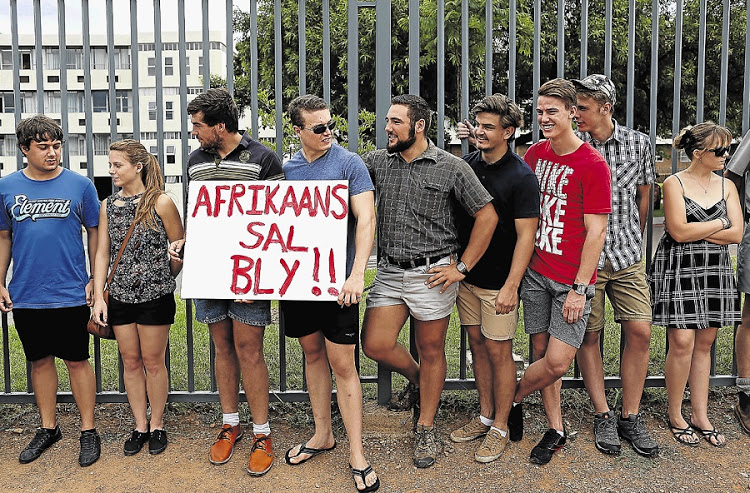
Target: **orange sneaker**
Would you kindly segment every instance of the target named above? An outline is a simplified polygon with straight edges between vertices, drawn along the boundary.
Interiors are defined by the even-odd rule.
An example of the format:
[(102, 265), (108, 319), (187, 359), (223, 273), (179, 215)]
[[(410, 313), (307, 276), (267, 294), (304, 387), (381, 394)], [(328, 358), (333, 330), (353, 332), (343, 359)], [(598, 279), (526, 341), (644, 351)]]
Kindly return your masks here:
[(228, 424), (224, 424), (215, 442), (210, 449), (209, 460), (212, 464), (218, 465), (226, 463), (232, 456), (235, 443), (241, 439), (244, 434), (240, 425), (232, 426)]
[(254, 434), (249, 462), (247, 470), (250, 475), (255, 476), (262, 476), (272, 468), (274, 458), (273, 453), (272, 440), (270, 436), (263, 434)]

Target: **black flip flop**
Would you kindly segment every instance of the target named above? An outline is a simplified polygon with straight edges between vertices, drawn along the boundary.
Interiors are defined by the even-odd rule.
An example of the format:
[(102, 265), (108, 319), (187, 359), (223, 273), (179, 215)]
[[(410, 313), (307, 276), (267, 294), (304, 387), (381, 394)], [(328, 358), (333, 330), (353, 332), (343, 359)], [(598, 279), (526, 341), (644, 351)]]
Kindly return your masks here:
[[(373, 492), (377, 490), (380, 486), (380, 482), (379, 478), (376, 474), (376, 481), (372, 485), (368, 486), (365, 479), (367, 475), (374, 472), (370, 465), (363, 469), (356, 469), (350, 465), (350, 468), (352, 472), (354, 481), (358, 492), (362, 493)], [(360, 477), (365, 487), (364, 489), (359, 489), (356, 480), (356, 476)]]
[[(690, 426), (711, 445), (718, 448), (723, 448), (726, 444), (726, 440), (722, 443), (718, 442), (718, 437), (721, 433), (714, 428), (710, 430), (701, 428), (695, 425), (690, 421)], [(712, 437), (716, 443), (710, 440)]]
[[(322, 453), (333, 450), (336, 446), (335, 440), (333, 446), (329, 448), (321, 449), (310, 448), (306, 446), (308, 442), (302, 443), (300, 449), (294, 456), (290, 455), (294, 447), (290, 448), (285, 455), (285, 462), (290, 465), (295, 466), (302, 464), (306, 462), (316, 456)], [(289, 460), (293, 457), (297, 457), (302, 454), (308, 454), (308, 457), (300, 461), (295, 463)]]
[(686, 446), (695, 447), (699, 446), (700, 441), (693, 442), (689, 442), (682, 439), (682, 437), (696, 435), (695, 430), (689, 425), (685, 428), (680, 428), (672, 424), (670, 420), (666, 420), (675, 441)]

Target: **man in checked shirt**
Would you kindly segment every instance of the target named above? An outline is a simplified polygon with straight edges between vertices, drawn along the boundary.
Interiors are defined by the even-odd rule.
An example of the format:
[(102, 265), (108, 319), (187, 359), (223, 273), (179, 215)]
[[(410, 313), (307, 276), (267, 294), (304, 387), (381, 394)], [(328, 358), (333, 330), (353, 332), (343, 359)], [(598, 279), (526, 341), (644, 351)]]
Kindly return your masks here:
[[(489, 194), (465, 161), (435, 146), (427, 137), (431, 121), (431, 111), (425, 100), (414, 94), (393, 97), (386, 119), (387, 148), (365, 154), (364, 159), (374, 182), (376, 194), (379, 262), (377, 275), (368, 297), (362, 332), (363, 349), (367, 356), (404, 375), (409, 381), (409, 391), (405, 396), (414, 409), (415, 425), (415, 448), (413, 460), (416, 467), (425, 468), (433, 465), (441, 446), (435, 435), (434, 420), (446, 376), (445, 337), (460, 282), (483, 255), (488, 246), (498, 220)], [(454, 210), (460, 204), (475, 220), (469, 243), (460, 259), (455, 256), (459, 249)], [(405, 347), (397, 342), (398, 335), (410, 314), (415, 320), (415, 334), (420, 363), (416, 362)]]
[[(578, 352), (578, 363), (595, 411), (594, 432), (596, 449), (608, 454), (619, 454), (621, 446), (618, 434), (628, 441), (637, 453), (649, 457), (657, 455), (659, 447), (646, 429), (638, 409), (648, 368), (651, 327), (651, 313), (650, 294), (641, 260), (642, 252), (642, 235), (645, 228), (651, 194), (650, 187), (655, 177), (653, 156), (649, 140), (645, 134), (620, 125), (611, 117), (616, 96), (614, 83), (604, 75), (596, 74), (580, 80), (573, 80), (577, 90), (577, 111), (575, 117), (579, 137), (602, 154), (610, 168), (612, 180), (612, 212), (608, 219), (605, 244), (598, 265), (595, 296), (591, 305), (591, 312), (583, 342)], [(605, 292), (611, 302), (615, 318), (621, 325), (625, 343), (621, 359), (621, 375), (623, 391), (621, 412), (616, 415), (608, 405), (605, 393), (600, 337), (605, 324)]]

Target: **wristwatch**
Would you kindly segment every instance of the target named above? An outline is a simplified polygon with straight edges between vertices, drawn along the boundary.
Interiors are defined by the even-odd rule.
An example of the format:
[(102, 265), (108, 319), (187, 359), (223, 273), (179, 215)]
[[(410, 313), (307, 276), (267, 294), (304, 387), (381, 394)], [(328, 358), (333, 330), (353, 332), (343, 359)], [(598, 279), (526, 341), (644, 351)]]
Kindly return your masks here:
[(576, 294), (581, 295), (585, 295), (588, 286), (586, 284), (580, 283), (576, 283), (574, 282), (572, 289)]
[(463, 261), (459, 261), (456, 265), (456, 268), (461, 274), (466, 275), (470, 272), (466, 265)]

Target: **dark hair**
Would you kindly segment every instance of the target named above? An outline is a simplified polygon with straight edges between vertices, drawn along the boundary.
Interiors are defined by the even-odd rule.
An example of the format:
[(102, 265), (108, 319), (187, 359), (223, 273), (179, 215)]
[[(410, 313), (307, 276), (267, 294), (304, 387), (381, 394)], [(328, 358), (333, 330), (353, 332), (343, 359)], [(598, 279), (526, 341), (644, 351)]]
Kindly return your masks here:
[(164, 182), (158, 161), (140, 142), (130, 139), (114, 142), (109, 147), (110, 151), (118, 151), (123, 153), (132, 165), (140, 164), (142, 168), (141, 179), (145, 186), (145, 190), (138, 204), (134, 220), (136, 224), (143, 222), (149, 229), (158, 230), (158, 225), (155, 216), (156, 203), (160, 195), (164, 193)]
[(320, 97), (313, 95), (304, 95), (296, 98), (290, 102), (287, 109), (292, 125), (300, 127), (304, 127), (304, 121), (301, 114), (303, 111), (310, 112), (324, 109), (328, 109), (327, 103)]
[(237, 106), (229, 92), (223, 88), (212, 88), (207, 91), (196, 96), (187, 106), (187, 114), (193, 115), (199, 112), (203, 112), (203, 120), (208, 126), (213, 126), (219, 123), (224, 123), (228, 132), (235, 134), (238, 130), (239, 111)]
[(49, 117), (42, 115), (36, 115), (20, 121), (16, 128), (17, 145), (19, 149), (30, 147), (31, 141), (42, 142), (48, 140), (58, 140), (64, 142), (62, 129), (59, 124)]
[(583, 97), (592, 99), (600, 105), (608, 103), (612, 106), (614, 106), (607, 94), (602, 91), (598, 90), (593, 90), (581, 87), (577, 87), (577, 97)]
[(426, 100), (419, 96), (410, 94), (394, 96), (391, 100), (391, 105), (402, 105), (408, 108), (407, 114), (411, 122), (412, 128), (419, 119), (426, 121), (425, 122), (425, 126), (424, 133), (427, 134), (430, 128), (432, 112), (427, 103)]
[[(486, 97), (477, 104), (472, 110), (475, 115), (482, 113), (489, 113), (497, 115), (503, 128), (511, 127), (518, 128), (522, 126), (523, 122), (523, 117), (522, 112), (516, 103), (506, 96), (502, 94), (497, 93)], [(511, 140), (515, 137), (511, 135)]]
[(574, 85), (571, 81), (561, 78), (558, 78), (545, 82), (538, 90), (538, 96), (554, 97), (562, 100), (566, 109), (568, 109), (576, 105), (577, 101), (576, 94), (576, 89)]
[(684, 149), (688, 157), (692, 159), (694, 150), (707, 149), (719, 146), (730, 145), (732, 138), (732, 133), (726, 128), (711, 121), (707, 121), (693, 126), (689, 126), (682, 129), (678, 135), (674, 138), (673, 145), (675, 149)]

